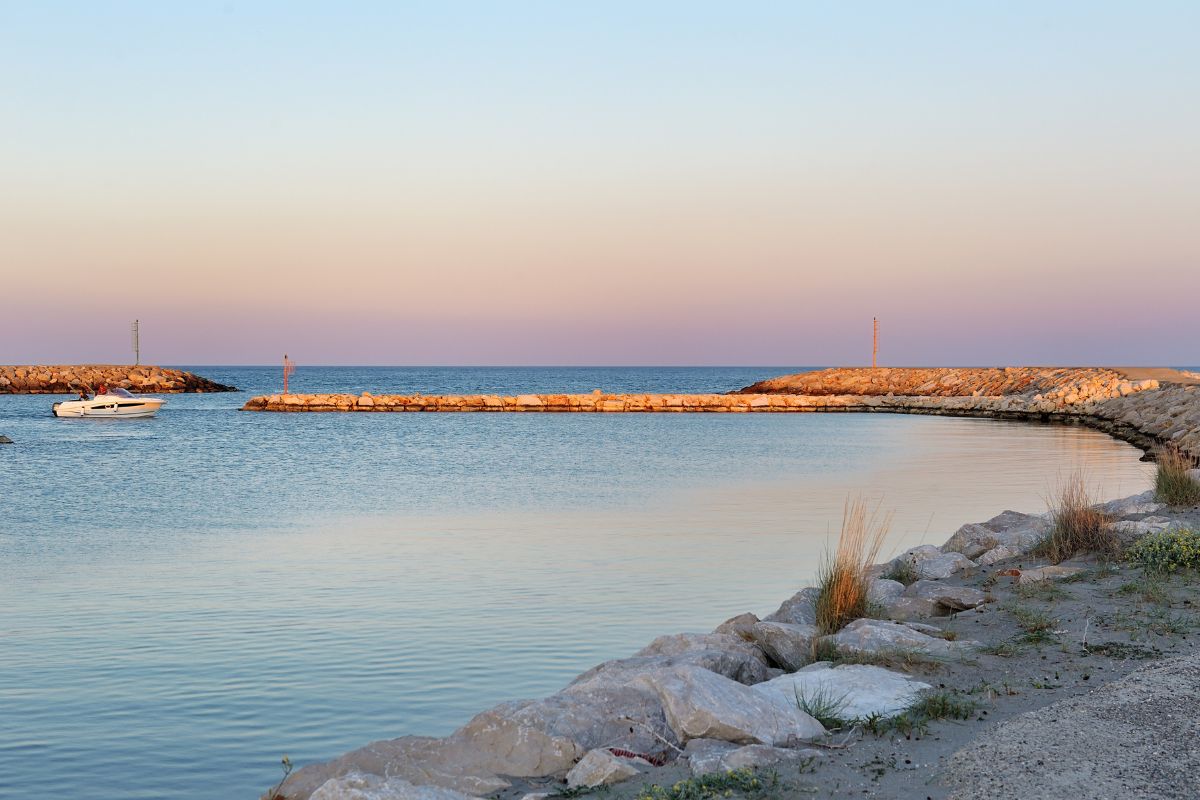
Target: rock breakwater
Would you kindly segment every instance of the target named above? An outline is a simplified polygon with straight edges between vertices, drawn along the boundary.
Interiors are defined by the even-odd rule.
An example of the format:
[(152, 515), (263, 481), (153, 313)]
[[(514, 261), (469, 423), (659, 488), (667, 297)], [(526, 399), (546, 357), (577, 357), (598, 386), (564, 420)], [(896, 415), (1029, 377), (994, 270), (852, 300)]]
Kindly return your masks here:
[(93, 391), (100, 385), (124, 388), (137, 393), (197, 393), (238, 391), (235, 387), (224, 385), (191, 373), (179, 370), (145, 365), (26, 365), (22, 366), (0, 366), (0, 394), (72, 394), (83, 388)]
[[(490, 412), (627, 413), (785, 413), (816, 412), (907, 413), (1053, 421), (1090, 425), (1145, 448), (1170, 440), (1192, 455), (1200, 455), (1200, 385), (1187, 375), (1167, 370), (1157, 371), (1164, 379), (1138, 379), (1121, 370), (1101, 368), (934, 368), (925, 369), (834, 369), (770, 379), (730, 394), (604, 394), (443, 395), (297, 394), (251, 397), (243, 410), (289, 412)], [(1180, 383), (1165, 379), (1177, 375)]]

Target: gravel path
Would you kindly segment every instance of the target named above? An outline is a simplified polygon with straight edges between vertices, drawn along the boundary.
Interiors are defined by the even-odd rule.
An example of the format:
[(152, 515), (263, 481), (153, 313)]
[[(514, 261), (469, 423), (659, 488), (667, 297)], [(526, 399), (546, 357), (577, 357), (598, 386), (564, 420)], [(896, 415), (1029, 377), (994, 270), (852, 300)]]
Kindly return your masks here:
[(951, 789), (951, 800), (1059, 798), (1200, 798), (1200, 655), (1189, 655), (1139, 670), (1086, 695), (1068, 699), (1011, 719), (957, 752), (948, 761), (942, 782)]

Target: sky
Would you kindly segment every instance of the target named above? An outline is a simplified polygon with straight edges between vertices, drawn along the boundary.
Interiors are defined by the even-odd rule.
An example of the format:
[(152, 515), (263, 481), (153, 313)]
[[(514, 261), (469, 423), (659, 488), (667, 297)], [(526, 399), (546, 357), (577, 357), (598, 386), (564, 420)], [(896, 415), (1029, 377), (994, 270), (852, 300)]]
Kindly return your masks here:
[(1200, 26), (1200, 4), (1192, 2), (522, 2), (0, 2), (0, 363), (130, 362), (129, 323), (140, 319), (143, 362), (170, 364), (275, 364), (285, 351), (301, 364), (869, 364), (872, 316), (880, 317), (881, 364), (1200, 364)]

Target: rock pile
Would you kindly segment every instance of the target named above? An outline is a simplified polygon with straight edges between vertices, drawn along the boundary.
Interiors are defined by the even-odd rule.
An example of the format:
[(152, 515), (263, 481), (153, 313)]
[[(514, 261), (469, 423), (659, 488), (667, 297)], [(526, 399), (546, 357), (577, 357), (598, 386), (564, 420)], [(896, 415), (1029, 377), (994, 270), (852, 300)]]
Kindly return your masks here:
[(188, 372), (154, 366), (135, 365), (51, 365), (47, 366), (0, 366), (0, 394), (73, 394), (83, 387), (93, 391), (97, 386), (120, 387), (138, 393), (189, 393), (238, 391), (235, 387), (223, 385)]
[[(1003, 368), (838, 368), (778, 377), (757, 383), (739, 391), (746, 394), (779, 393), (810, 395), (908, 396), (949, 397), (1026, 395), (1031, 397), (1038, 394), (1048, 398), (1059, 398), (1071, 404), (1086, 396), (1126, 394), (1133, 390), (1133, 382), (1126, 380), (1120, 372), (1105, 368), (1064, 368), (1007, 367)], [(1076, 400), (1066, 400), (1075, 394)]]

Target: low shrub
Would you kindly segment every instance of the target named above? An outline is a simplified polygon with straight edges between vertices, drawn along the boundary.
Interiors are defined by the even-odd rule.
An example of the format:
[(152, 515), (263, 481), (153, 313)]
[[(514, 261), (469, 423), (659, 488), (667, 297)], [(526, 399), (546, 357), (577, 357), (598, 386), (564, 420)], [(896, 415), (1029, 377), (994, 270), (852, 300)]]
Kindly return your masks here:
[(1200, 483), (1190, 476), (1189, 470), (1196, 467), (1196, 461), (1182, 452), (1176, 445), (1172, 444), (1159, 449), (1156, 453), (1155, 495), (1159, 501), (1174, 506), (1200, 506)]
[(1127, 551), (1126, 556), (1149, 572), (1162, 574), (1200, 568), (1200, 532), (1182, 528), (1176, 528), (1146, 535), (1137, 540)]

